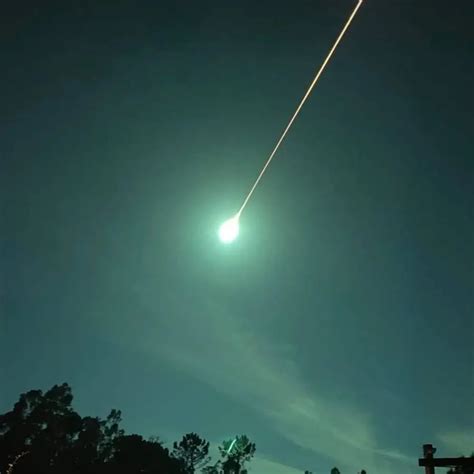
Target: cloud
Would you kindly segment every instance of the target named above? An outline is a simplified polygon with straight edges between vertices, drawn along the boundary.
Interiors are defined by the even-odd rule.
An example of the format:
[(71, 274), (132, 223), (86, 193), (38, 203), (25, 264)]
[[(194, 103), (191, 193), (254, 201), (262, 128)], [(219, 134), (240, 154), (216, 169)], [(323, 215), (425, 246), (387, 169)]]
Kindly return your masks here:
[(261, 456), (255, 456), (248, 468), (249, 473), (268, 474), (302, 474), (301, 468), (299, 469), (275, 462)]
[[(220, 391), (248, 405), (271, 421), (275, 431), (297, 446), (325, 458), (330, 458), (342, 470), (366, 469), (373, 472), (390, 474), (398, 471), (407, 464), (414, 465), (414, 461), (402, 453), (382, 449), (377, 445), (373, 423), (369, 414), (342, 399), (329, 399), (312, 392), (305, 386), (304, 379), (292, 356), (296, 349), (281, 341), (268, 340), (255, 322), (237, 317), (224, 305), (181, 295), (165, 306), (176, 309), (160, 329), (161, 338), (158, 343), (153, 336), (151, 350), (158, 351), (174, 365), (186, 371)], [(189, 306), (193, 307), (193, 317), (189, 319)], [(271, 460), (259, 461), (270, 467)]]
[(438, 439), (442, 444), (445, 449), (450, 452), (449, 456), (470, 456), (473, 451), (474, 453), (474, 430), (469, 431), (460, 431), (448, 432), (442, 433), (438, 435)]

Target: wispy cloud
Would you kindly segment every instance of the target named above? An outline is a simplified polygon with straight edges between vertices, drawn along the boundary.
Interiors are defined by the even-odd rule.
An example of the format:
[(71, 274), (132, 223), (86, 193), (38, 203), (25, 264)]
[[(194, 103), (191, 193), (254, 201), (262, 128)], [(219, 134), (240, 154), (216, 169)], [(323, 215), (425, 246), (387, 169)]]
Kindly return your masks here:
[[(399, 472), (401, 464), (414, 463), (402, 453), (384, 450), (377, 446), (373, 424), (368, 414), (344, 400), (324, 398), (306, 388), (303, 375), (291, 358), (292, 348), (274, 343), (266, 338), (250, 321), (237, 318), (223, 305), (193, 299), (193, 318), (184, 317), (188, 311), (177, 311), (160, 331), (163, 336), (158, 345), (162, 355), (174, 364), (186, 370), (215, 388), (247, 404), (272, 421), (275, 431), (297, 446), (331, 459), (340, 467), (351, 470), (363, 468), (380, 473)], [(173, 301), (172, 308), (179, 307), (179, 301)], [(189, 308), (190, 301), (181, 303)], [(154, 338), (153, 351), (158, 346)]]
[(260, 474), (302, 474), (301, 469), (297, 469), (283, 464), (272, 461), (261, 456), (255, 456), (251, 464), (248, 469), (250, 473), (254, 472)]
[(474, 430), (466, 431), (455, 431), (442, 433), (438, 435), (438, 439), (442, 444), (445, 449), (450, 452), (452, 456), (460, 456), (462, 455), (467, 456), (471, 455), (474, 450)]

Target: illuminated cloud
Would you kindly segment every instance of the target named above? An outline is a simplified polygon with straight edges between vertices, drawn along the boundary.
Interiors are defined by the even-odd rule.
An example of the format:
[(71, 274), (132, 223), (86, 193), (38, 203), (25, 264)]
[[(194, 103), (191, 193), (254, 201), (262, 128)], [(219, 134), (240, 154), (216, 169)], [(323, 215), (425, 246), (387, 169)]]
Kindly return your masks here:
[(455, 431), (438, 434), (438, 438), (444, 449), (449, 452), (449, 456), (453, 456), (453, 457), (462, 455), (467, 456), (471, 455), (474, 451), (474, 430), (468, 431)]
[(161, 355), (177, 367), (186, 371), (232, 398), (244, 403), (267, 418), (274, 425), (274, 430), (293, 444), (317, 455), (332, 459), (342, 470), (352, 470), (356, 467), (383, 474), (393, 473), (410, 463), (414, 466), (414, 461), (399, 452), (383, 450), (377, 444), (373, 423), (367, 413), (343, 400), (328, 399), (309, 391), (305, 385), (303, 375), (290, 356), (294, 348), (275, 345), (254, 325), (236, 317), (224, 307), (214, 303), (200, 302), (197, 298), (194, 303), (195, 311), (192, 319), (177, 314), (170, 318), (164, 330), (164, 336), (158, 345)]

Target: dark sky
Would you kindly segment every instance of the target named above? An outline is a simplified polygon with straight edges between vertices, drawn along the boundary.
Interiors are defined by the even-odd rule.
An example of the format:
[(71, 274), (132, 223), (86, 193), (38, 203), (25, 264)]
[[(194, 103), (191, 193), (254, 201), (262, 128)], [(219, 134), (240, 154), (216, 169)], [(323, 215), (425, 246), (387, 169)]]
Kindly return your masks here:
[(258, 444), (253, 473), (292, 474), (309, 469), (321, 474), (336, 465), (346, 474), (362, 469), (381, 474), (421, 472), (415, 464), (423, 443), (432, 441), (443, 455), (469, 454), (474, 447), (473, 363), (474, 280), (472, 36), (473, 1), (367, 0), (242, 216), (240, 239), (225, 247), (215, 235), (221, 222), (235, 213), (355, 3), (349, 0), (239, 1), (192, 1), (35, 2), (3, 8), (0, 38), (1, 66), (0, 149), (1, 171), (1, 380), (0, 411), (9, 409), (21, 391), (67, 381), (73, 386), (76, 408), (83, 414), (105, 416), (112, 407), (122, 408), (125, 428), (170, 442), (193, 430), (215, 443), (242, 432)]

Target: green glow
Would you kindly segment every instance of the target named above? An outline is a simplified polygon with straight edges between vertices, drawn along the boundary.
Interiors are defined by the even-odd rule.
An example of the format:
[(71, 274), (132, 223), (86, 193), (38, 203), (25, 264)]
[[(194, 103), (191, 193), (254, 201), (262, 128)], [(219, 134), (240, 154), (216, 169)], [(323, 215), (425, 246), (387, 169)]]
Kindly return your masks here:
[(224, 243), (230, 243), (236, 239), (239, 233), (239, 219), (238, 214), (222, 224), (219, 229), (219, 236), (220, 240)]
[(237, 438), (234, 438), (229, 447), (227, 451), (227, 453), (228, 455), (231, 451), (237, 440)]

